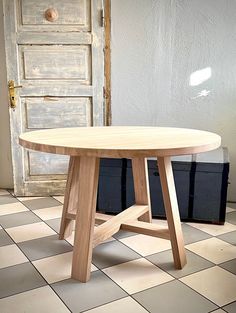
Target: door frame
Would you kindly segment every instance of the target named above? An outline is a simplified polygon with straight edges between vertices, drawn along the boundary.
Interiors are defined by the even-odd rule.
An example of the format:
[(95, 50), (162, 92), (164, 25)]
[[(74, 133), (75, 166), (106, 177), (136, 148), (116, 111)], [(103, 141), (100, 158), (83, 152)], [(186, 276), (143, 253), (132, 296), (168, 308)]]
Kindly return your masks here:
[(105, 0), (104, 5), (104, 34), (105, 38), (104, 39), (105, 43), (104, 56), (104, 67), (105, 67), (104, 71), (105, 83), (104, 90), (105, 112), (105, 125), (109, 127), (112, 123), (111, 102), (111, 0)]

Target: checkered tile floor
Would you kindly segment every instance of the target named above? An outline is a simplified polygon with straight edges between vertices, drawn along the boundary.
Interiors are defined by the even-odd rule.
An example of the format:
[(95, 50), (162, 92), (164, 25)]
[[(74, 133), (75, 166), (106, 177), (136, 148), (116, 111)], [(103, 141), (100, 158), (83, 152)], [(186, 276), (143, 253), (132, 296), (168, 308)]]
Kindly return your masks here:
[[(183, 229), (187, 252), (188, 263), (183, 270), (174, 270), (169, 241), (161, 239), (124, 232), (119, 233), (109, 240), (95, 248), (93, 255), (93, 263), (91, 280), (86, 285), (70, 279), (71, 262), (73, 245), (73, 236), (65, 241), (58, 241), (59, 224), (62, 209), (63, 197), (16, 198), (6, 191), (0, 189), (0, 313), (7, 313), (40, 313), (63, 313), (67, 312), (114, 313), (122, 312), (135, 313), (149, 312), (154, 313), (193, 313), (226, 312), (231, 313), (236, 312), (236, 205), (231, 205), (227, 210), (227, 221), (224, 226), (188, 223), (183, 223)], [(154, 220), (154, 222), (163, 225), (166, 221)]]

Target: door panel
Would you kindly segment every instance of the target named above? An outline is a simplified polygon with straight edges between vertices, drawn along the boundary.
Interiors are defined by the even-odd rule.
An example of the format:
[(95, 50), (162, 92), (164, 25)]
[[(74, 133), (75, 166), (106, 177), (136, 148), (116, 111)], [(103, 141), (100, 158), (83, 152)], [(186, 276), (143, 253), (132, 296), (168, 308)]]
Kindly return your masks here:
[(53, 79), (57, 80), (70, 79), (74, 79), (79, 80), (79, 84), (91, 84), (91, 51), (89, 46), (58, 46), (53, 45), (53, 46), (20, 46), (21, 64), (21, 70), (22, 80), (42, 80)]
[[(44, 30), (51, 30), (51, 28), (56, 26), (58, 31), (58, 26), (61, 25), (67, 27), (67, 28), (73, 26), (78, 30), (90, 30), (91, 18), (90, 1), (84, 0), (72, 0), (68, 1), (62, 0), (20, 0), (19, 5), (18, 11), (21, 18), (19, 21), (21, 25), (25, 26), (26, 29), (34, 29), (39, 30), (39, 26)], [(57, 11), (58, 17), (53, 23), (53, 24), (45, 18), (45, 14), (46, 10), (52, 8)]]
[[(73, 0), (69, 1), (59, 0), (3, 0), (4, 6), (4, 26), (8, 80), (14, 80), (16, 85), (22, 85), (22, 89), (15, 89), (17, 106), (14, 110), (10, 109), (10, 117), (12, 140), (12, 151), (14, 178), (14, 187), (16, 195), (39, 195), (62, 194), (64, 190), (68, 161), (68, 157), (23, 150), (18, 143), (18, 137), (22, 132), (48, 128), (65, 127), (100, 126), (104, 125), (104, 101), (103, 97), (104, 75), (104, 40), (103, 35), (104, 31), (101, 22), (103, 0)], [(58, 13), (58, 18), (51, 22), (46, 19), (45, 15), (46, 9), (53, 9)]]
[(25, 98), (25, 107), (26, 125), (27, 129), (59, 128), (68, 127), (91, 126), (91, 98), (62, 98), (47, 97), (43, 98)]
[[(32, 176), (47, 175), (45, 176), (52, 175), (63, 175), (67, 174), (67, 170), (69, 158), (70, 157), (62, 155), (58, 156), (52, 154), (29, 151), (28, 154), (28, 159), (31, 165), (30, 170), (29, 177)], [(37, 179), (37, 177), (31, 177), (31, 179)]]

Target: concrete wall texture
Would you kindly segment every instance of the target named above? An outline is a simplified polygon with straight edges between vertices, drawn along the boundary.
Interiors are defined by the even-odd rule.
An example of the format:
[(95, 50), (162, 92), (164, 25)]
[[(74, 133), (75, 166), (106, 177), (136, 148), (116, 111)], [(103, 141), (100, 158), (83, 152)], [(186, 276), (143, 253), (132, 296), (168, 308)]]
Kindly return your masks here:
[(236, 146), (235, 142), (236, 134), (236, 65), (235, 61), (236, 45), (236, 24), (235, 20), (236, 2), (228, 0), (112, 0), (112, 109), (113, 125), (136, 125), (169, 126), (201, 129), (219, 133), (222, 137), (222, 144), (229, 147), (231, 165), (229, 195), (229, 200), (236, 200)]

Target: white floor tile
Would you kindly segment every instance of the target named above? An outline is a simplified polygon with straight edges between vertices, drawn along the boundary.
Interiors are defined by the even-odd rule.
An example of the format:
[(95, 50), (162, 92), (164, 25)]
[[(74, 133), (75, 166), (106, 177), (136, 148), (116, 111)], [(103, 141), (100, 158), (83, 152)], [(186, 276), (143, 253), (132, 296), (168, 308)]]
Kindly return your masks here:
[(39, 288), (2, 299), (0, 299), (0, 303), (1, 313), (50, 313), (48, 312), (55, 313), (70, 313), (70, 312), (59, 298), (53, 291), (49, 286), (44, 286), (46, 287)]
[[(18, 247), (14, 244), (13, 245), (9, 245), (1, 247), (0, 248), (0, 268), (3, 268), (19, 264), (23, 263), (28, 262), (28, 260)], [(1, 309), (0, 311), (1, 313)]]
[(83, 313), (122, 313), (120, 312), (129, 313), (147, 313), (148, 311), (146, 310), (133, 299), (131, 297), (127, 297), (107, 304), (93, 309), (85, 312)]
[(235, 212), (235, 209), (228, 207), (226, 207), (226, 213)]
[(144, 235), (134, 235), (136, 236), (125, 237), (127, 238), (120, 239), (120, 241), (141, 255), (143, 256), (147, 256), (156, 253), (170, 249), (171, 249), (171, 244), (169, 240), (162, 239)]
[(53, 198), (62, 203), (64, 203), (64, 196), (53, 196)]
[(59, 206), (52, 207), (40, 209), (39, 209), (32, 211), (44, 221), (57, 218), (61, 218), (62, 214), (62, 206), (59, 205)]
[[(49, 284), (53, 283), (70, 278), (71, 276), (72, 254), (72, 252), (68, 252), (70, 253), (66, 253), (46, 258), (42, 259), (32, 262), (37, 269), (46, 280)], [(93, 264), (91, 270), (92, 271), (98, 270), (97, 269)]]
[(39, 199), (43, 199), (46, 197), (39, 197), (33, 196), (35, 197), (17, 197), (18, 200), (21, 201), (35, 200)]
[(5, 195), (9, 195), (10, 194), (7, 190), (3, 189), (0, 189), (0, 196)]
[(173, 277), (163, 271), (144, 258), (131, 261), (110, 267), (103, 270), (103, 272), (107, 275), (126, 291), (130, 294), (132, 294), (163, 283), (173, 280)]
[(216, 266), (185, 277), (180, 280), (184, 283), (204, 296), (216, 304), (222, 306), (236, 300), (236, 276), (229, 272), (223, 269)]
[(217, 236), (223, 234), (234, 231), (236, 230), (236, 225), (231, 224), (227, 222), (223, 225), (203, 224), (205, 223), (199, 224), (201, 223), (186, 223), (189, 225), (207, 233), (213, 236)]
[(29, 240), (31, 240), (48, 236), (56, 234), (56, 232), (54, 231), (47, 225), (43, 222), (39, 222), (41, 223), (37, 223), (29, 224), (21, 226), (9, 228), (6, 229), (6, 232), (12, 237), (15, 242), (21, 242)]
[(213, 237), (208, 239), (193, 243), (185, 246), (187, 249), (199, 255), (216, 264), (222, 263), (229, 260), (236, 258), (236, 246), (234, 246), (222, 240)]
[(152, 223), (159, 225), (161, 227), (168, 227), (167, 220), (157, 219), (153, 218), (152, 221)]
[(17, 202), (13, 203), (9, 203), (0, 205), (0, 216), (5, 215), (16, 213), (24, 212), (25, 211), (29, 211), (29, 209), (24, 206), (21, 202)]

